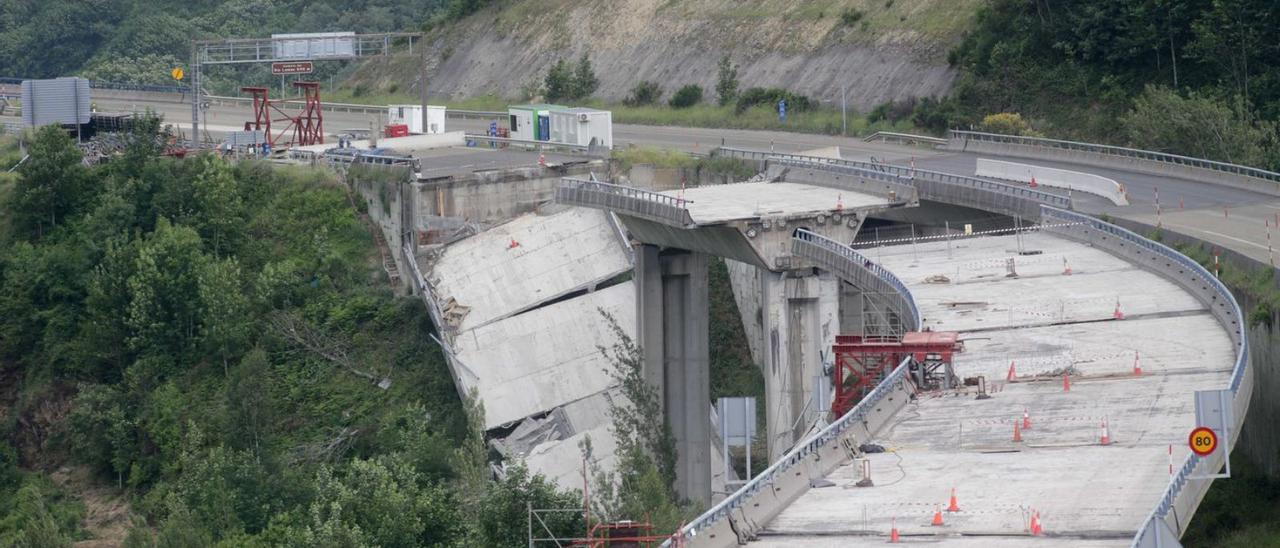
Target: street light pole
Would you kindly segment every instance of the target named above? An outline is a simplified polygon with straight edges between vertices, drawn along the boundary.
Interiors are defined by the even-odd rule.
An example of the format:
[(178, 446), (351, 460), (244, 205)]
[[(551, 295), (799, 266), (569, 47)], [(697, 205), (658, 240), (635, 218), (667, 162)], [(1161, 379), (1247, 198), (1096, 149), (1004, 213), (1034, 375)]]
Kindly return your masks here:
[(847, 118), (846, 95), (846, 85), (842, 80), (841, 87), (841, 93), (842, 91), (841, 100), (842, 122), (842, 136), (847, 136)]

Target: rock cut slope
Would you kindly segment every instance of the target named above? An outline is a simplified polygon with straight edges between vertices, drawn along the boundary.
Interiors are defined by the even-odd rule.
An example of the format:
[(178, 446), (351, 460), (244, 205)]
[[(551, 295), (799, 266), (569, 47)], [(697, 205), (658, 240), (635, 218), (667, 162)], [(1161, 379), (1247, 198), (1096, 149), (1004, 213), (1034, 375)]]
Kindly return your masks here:
[[(549, 66), (560, 58), (574, 59), (589, 52), (601, 85), (595, 95), (610, 102), (623, 99), (638, 81), (649, 80), (661, 84), (669, 97), (680, 85), (699, 84), (712, 99), (720, 57), (726, 54), (737, 64), (742, 87), (784, 87), (838, 106), (843, 85), (850, 105), (862, 111), (891, 99), (944, 95), (956, 76), (945, 56), (971, 22), (981, 0), (519, 0), (500, 2), (453, 25), (432, 31), (429, 82), (430, 93), (458, 98), (488, 94), (517, 99), (540, 82)], [(357, 77), (381, 88), (395, 83), (405, 90), (413, 83), (413, 72), (373, 63)]]

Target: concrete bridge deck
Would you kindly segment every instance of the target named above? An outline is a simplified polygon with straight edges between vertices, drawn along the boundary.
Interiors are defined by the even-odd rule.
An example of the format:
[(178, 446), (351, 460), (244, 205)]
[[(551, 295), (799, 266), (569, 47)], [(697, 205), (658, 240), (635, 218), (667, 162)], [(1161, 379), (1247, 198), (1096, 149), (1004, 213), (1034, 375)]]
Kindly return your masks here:
[(861, 192), (844, 191), (834, 188), (791, 182), (776, 182), (772, 183), (743, 183), (697, 187), (680, 191), (667, 191), (662, 193), (671, 196), (682, 197), (693, 221), (700, 225), (713, 224), (783, 215), (790, 217), (800, 217), (831, 213), (846, 209), (852, 211), (887, 204), (887, 200), (883, 197)]
[[(825, 478), (835, 485), (809, 490), (769, 523), (760, 534), (761, 546), (837, 546), (886, 541), (894, 519), (907, 542), (940, 542), (962, 546), (1017, 546), (1031, 544), (1083, 546), (1127, 546), (1162, 494), (1169, 478), (1170, 445), (1177, 464), (1186, 456), (1186, 436), (1194, 421), (1193, 391), (1226, 387), (1235, 358), (1227, 332), (1193, 296), (1168, 280), (1106, 252), (1045, 233), (880, 248), (866, 253), (903, 279), (914, 295), (928, 329), (961, 331), (967, 349), (955, 359), (959, 377), (985, 376), (993, 398), (976, 401), (974, 390), (924, 395), (896, 415), (877, 440), (888, 451), (868, 455), (874, 487), (857, 488), (862, 470), (846, 463)], [(944, 514), (944, 526), (929, 525), (935, 509), (946, 508), (951, 488), (956, 488), (961, 512)], [(1020, 443), (1012, 442), (1013, 424), (1028, 410), (1032, 424)], [(1039, 510), (1046, 536), (1028, 535), (1029, 510)], [(1113, 445), (1100, 446), (1100, 424), (1107, 420)], [(1004, 382), (1011, 361), (1017, 361), (1017, 382)], [(1071, 391), (1063, 392), (1062, 371), (1073, 373)], [(1017, 277), (1007, 276), (1006, 258), (1014, 257)], [(1135, 354), (1145, 374), (1132, 375)], [(1114, 319), (1117, 295), (1125, 320)], [(1040, 251), (1038, 255), (1018, 255), (1018, 249)], [(1064, 257), (1073, 274), (1064, 275)]]

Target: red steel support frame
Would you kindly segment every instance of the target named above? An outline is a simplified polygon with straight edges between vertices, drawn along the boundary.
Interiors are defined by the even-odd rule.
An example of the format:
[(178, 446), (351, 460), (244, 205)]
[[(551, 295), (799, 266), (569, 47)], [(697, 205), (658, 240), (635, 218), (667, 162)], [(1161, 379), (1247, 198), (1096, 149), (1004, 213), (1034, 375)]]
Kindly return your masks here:
[[(273, 148), (280, 146), (304, 146), (324, 143), (323, 116), (318, 82), (295, 82), (294, 86), (303, 90), (305, 102), (302, 112), (295, 116), (280, 109), (275, 102), (269, 100), (269, 88), (255, 87), (243, 87), (240, 91), (252, 94), (254, 120), (245, 124), (245, 130), (263, 130), (267, 140)], [(284, 122), (283, 128), (274, 135), (271, 130), (271, 122)], [(283, 142), (285, 135), (291, 133), (292, 140)], [(272, 118), (272, 111), (278, 114), (279, 118)]]
[(294, 82), (293, 85), (303, 91), (305, 102), (303, 110), (295, 120), (295, 137), (294, 142), (299, 146), (305, 146), (324, 143), (323, 118), (320, 96), (320, 84), (316, 82)]
[(955, 353), (964, 349), (955, 332), (908, 332), (900, 339), (880, 337), (869, 338), (853, 335), (839, 335), (833, 348), (835, 358), (834, 383), (835, 387), (831, 410), (834, 417), (841, 417), (850, 410), (905, 358), (909, 356), (922, 367), (926, 362), (937, 361), (950, 364)]

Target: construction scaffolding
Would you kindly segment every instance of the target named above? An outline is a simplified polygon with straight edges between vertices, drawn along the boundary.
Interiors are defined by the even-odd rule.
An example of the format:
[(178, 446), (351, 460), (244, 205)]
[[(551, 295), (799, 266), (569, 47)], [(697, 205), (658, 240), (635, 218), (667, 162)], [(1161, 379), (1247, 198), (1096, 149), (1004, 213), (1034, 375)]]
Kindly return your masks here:
[(951, 364), (954, 354), (963, 350), (963, 343), (959, 341), (958, 332), (907, 332), (900, 337), (884, 336), (839, 335), (833, 348), (835, 363), (833, 374), (835, 389), (831, 410), (834, 417), (841, 417), (855, 406), (905, 359), (910, 358), (908, 375), (920, 390), (950, 389), (958, 384)]

